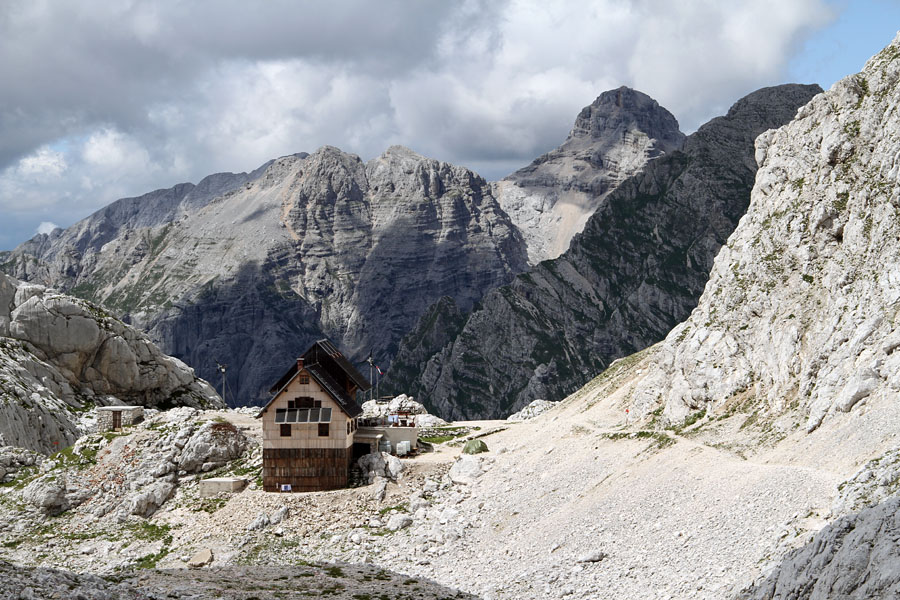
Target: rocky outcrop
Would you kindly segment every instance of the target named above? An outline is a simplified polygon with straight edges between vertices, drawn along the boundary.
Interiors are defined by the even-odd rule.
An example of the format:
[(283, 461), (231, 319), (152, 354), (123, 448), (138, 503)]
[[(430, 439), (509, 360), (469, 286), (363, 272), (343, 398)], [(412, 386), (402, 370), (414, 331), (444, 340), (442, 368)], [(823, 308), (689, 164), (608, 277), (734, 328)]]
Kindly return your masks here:
[(701, 407), (715, 412), (731, 402), (750, 402), (762, 419), (796, 409), (810, 432), (832, 413), (848, 412), (864, 401), (895, 397), (900, 387), (900, 336), (897, 318), (900, 303), (900, 153), (900, 86), (900, 38), (870, 60), (860, 74), (847, 77), (803, 107), (791, 124), (763, 135), (756, 142), (760, 166), (747, 215), (717, 257), (703, 297), (691, 317), (668, 335), (649, 374), (635, 392), (635, 414), (645, 414), (663, 405), (666, 419), (676, 422)]
[(91, 406), (126, 403), (151, 407), (184, 405), (209, 407), (220, 406), (222, 401), (210, 386), (195, 376), (192, 370), (177, 359), (165, 355), (144, 335), (89, 302), (61, 294), (39, 285), (21, 283), (0, 273), (0, 445), (9, 445), (44, 452), (57, 451), (72, 444), (83, 431), (78, 420)]
[(58, 514), (65, 511), (77, 511), (78, 515), (90, 521), (109, 515), (122, 522), (132, 515), (146, 518), (152, 515), (174, 496), (184, 477), (217, 469), (243, 456), (250, 443), (246, 436), (232, 424), (224, 421), (200, 421), (192, 409), (184, 408), (160, 416), (136, 429), (132, 434), (108, 439), (102, 433), (83, 437), (69, 450), (41, 464), (41, 473), (23, 488), (21, 500), (47, 514)]
[[(821, 90), (818, 86), (787, 85), (759, 90), (737, 102), (724, 117), (715, 118), (686, 139), (684, 147), (648, 163), (644, 171), (624, 182), (610, 194), (561, 258), (541, 263), (506, 286), (488, 293), (449, 342), (433, 326), (458, 320), (453, 305), (445, 302), (432, 309), (406, 339), (383, 387), (393, 391), (396, 376), (404, 391), (424, 400), (430, 410), (446, 418), (502, 418), (538, 398), (562, 400), (615, 360), (659, 341), (697, 305), (715, 256), (746, 210), (755, 176), (754, 139), (767, 130), (790, 121), (800, 107)], [(420, 359), (427, 350), (434, 352), (425, 362)]]
[(878, 598), (894, 598), (900, 595), (900, 563), (897, 559), (900, 554), (900, 498), (896, 497), (858, 513), (840, 518), (820, 531), (809, 544), (791, 553), (766, 577), (737, 596), (741, 600), (768, 600), (774, 598), (796, 600), (835, 598), (859, 599)]
[(386, 416), (400, 412), (407, 413), (414, 415), (420, 415), (427, 414), (427, 411), (423, 405), (407, 395), (402, 394), (395, 397), (388, 402), (380, 402), (372, 400), (364, 402), (361, 406), (363, 412), (361, 418), (373, 417), (377, 418)]
[(602, 93), (595, 101), (580, 112), (566, 141), (558, 148), (536, 159), (532, 163), (494, 184), (494, 192), (501, 205), (524, 234), (528, 247), (528, 257), (531, 264), (557, 257), (566, 250), (572, 237), (583, 229), (588, 219), (602, 204), (607, 195), (623, 181), (643, 168), (648, 160), (680, 148), (685, 137), (679, 130), (676, 118), (647, 95), (626, 86)]
[(541, 399), (538, 399), (531, 402), (519, 411), (507, 417), (507, 421), (525, 421), (536, 417), (553, 408), (559, 404), (559, 402), (554, 402)]
[[(262, 174), (209, 201), (184, 205), (164, 218), (130, 221), (112, 234), (82, 248), (68, 232), (17, 248), (4, 267), (86, 295), (148, 332), (167, 351), (193, 365), (202, 376), (217, 378), (216, 361), (227, 364), (228, 385), (238, 403), (262, 400), (285, 367), (314, 340), (327, 334), (349, 357), (359, 362), (373, 352), (380, 366), (388, 367), (399, 341), (431, 303), (446, 295), (467, 311), (489, 289), (508, 282), (514, 274), (528, 268), (522, 237), (492, 196), (489, 184), (471, 171), (417, 155), (406, 148), (394, 147), (367, 163), (329, 146), (309, 155), (291, 155), (272, 162)], [(101, 212), (74, 227), (80, 231), (100, 228)], [(77, 256), (78, 270), (65, 269), (63, 256)]]

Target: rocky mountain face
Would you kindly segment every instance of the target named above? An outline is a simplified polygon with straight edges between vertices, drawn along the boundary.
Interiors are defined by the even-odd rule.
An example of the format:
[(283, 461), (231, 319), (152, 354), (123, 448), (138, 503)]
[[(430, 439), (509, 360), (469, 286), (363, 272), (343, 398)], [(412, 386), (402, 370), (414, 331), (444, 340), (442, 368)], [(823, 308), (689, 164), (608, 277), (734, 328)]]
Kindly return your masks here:
[(690, 314), (704, 288), (713, 260), (747, 208), (755, 176), (754, 139), (767, 130), (784, 124), (821, 89), (817, 86), (787, 85), (759, 90), (737, 102), (724, 117), (715, 118), (685, 140), (684, 147), (648, 163), (643, 172), (623, 182), (606, 199), (561, 258), (540, 263), (508, 285), (490, 292), (468, 316), (447, 298), (431, 309), (406, 338), (386, 381), (388, 389), (405, 391), (419, 398), (445, 418), (502, 418), (538, 398), (558, 400), (577, 389), (616, 358), (627, 355), (661, 340), (672, 327)]
[(529, 165), (494, 184), (494, 193), (503, 208), (523, 233), (528, 246), (528, 256), (531, 264), (557, 257), (567, 248), (572, 237), (581, 231), (592, 214), (602, 205), (604, 198), (624, 180), (642, 169), (648, 160), (680, 148), (685, 137), (679, 130), (676, 118), (647, 95), (625, 86), (602, 94), (580, 112), (566, 141), (558, 148), (538, 158)]
[[(83, 273), (89, 273), (97, 269), (103, 245), (116, 239), (130, 236), (134, 231), (152, 229), (180, 219), (189, 213), (203, 207), (212, 199), (229, 192), (259, 177), (271, 162), (250, 173), (220, 173), (208, 176), (197, 184), (183, 183), (168, 189), (157, 190), (138, 197), (120, 199), (65, 230), (58, 229), (48, 234), (38, 235), (18, 247), (14, 252), (0, 253), (0, 264), (5, 272), (20, 279), (50, 285), (63, 284), (70, 287), (72, 281), (81, 282)], [(83, 283), (83, 287), (75, 292), (90, 292), (90, 284)], [(139, 251), (147, 253), (148, 243), (139, 244)]]
[(845, 517), (826, 527), (806, 546), (792, 553), (763, 581), (749, 588), (737, 597), (741, 600), (759, 600), (775, 598), (893, 598), (900, 595), (900, 568), (897, 564), (897, 557), (900, 551), (900, 498), (896, 497), (889, 501), (866, 509), (857, 514)]
[(221, 406), (221, 400), (212, 388), (180, 360), (164, 355), (147, 337), (89, 302), (63, 295), (39, 285), (21, 283), (0, 273), (0, 445), (15, 446), (47, 453), (70, 446), (83, 431), (79, 425), (79, 418), (95, 405), (126, 404), (149, 406)]
[[(400, 340), (430, 304), (446, 295), (468, 311), (487, 289), (503, 284), (528, 267), (522, 236), (496, 202), (487, 183), (471, 171), (417, 155), (406, 148), (394, 147), (367, 163), (329, 146), (314, 153), (283, 157), (269, 164), (262, 173), (239, 177), (243, 183), (209, 201), (184, 204), (155, 220), (130, 220), (113, 234), (89, 237), (93, 242), (79, 245), (82, 238), (68, 232), (38, 239), (14, 251), (3, 268), (86, 295), (145, 330), (167, 351), (193, 365), (202, 376), (217, 377), (216, 361), (228, 364), (229, 398), (244, 403), (262, 400), (285, 367), (314, 340), (327, 335), (357, 363), (373, 351), (381, 367), (387, 367)], [(83, 232), (102, 230), (103, 211), (71, 228)]]
[(754, 406), (764, 420), (790, 411), (803, 416), (808, 431), (817, 428), (831, 415), (852, 411), (856, 406), (896, 397), (900, 384), (900, 312), (900, 116), (900, 40), (896, 40), (868, 62), (861, 73), (845, 78), (801, 109), (793, 122), (759, 137), (756, 152), (760, 165), (747, 214), (716, 259), (708, 285), (693, 315), (669, 334), (651, 371), (635, 392), (634, 413), (643, 414), (664, 407), (664, 416), (675, 423), (694, 411), (718, 412), (741, 402)]

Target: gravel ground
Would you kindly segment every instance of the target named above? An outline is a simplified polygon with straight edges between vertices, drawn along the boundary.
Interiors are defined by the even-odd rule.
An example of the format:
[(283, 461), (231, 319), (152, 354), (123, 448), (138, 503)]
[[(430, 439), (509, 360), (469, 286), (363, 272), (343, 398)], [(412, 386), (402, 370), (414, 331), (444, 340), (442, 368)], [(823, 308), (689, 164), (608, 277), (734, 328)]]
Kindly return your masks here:
[[(198, 499), (196, 484), (186, 483), (150, 522), (171, 538), (135, 541), (122, 534), (135, 524), (93, 523), (103, 534), (74, 535), (72, 529), (89, 527), (79, 515), (64, 515), (28, 525), (35, 539), (0, 548), (0, 555), (13, 562), (112, 575), (142, 591), (174, 581), (190, 594), (218, 569), (254, 574), (261, 567), (281, 569), (290, 577), (300, 569), (340, 564), (346, 573), (379, 569), (490, 599), (537, 598), (729, 598), (770, 571), (789, 550), (801, 546), (834, 517), (830, 512), (840, 483), (851, 477), (862, 463), (899, 444), (900, 408), (890, 403), (864, 405), (831, 420), (811, 434), (804, 433), (797, 415), (766, 424), (739, 412), (707, 416), (684, 430), (656, 430), (651, 422), (625, 424), (628, 392), (644, 371), (640, 363), (589, 387), (548, 413), (525, 423), (478, 422), (490, 452), (458, 461), (460, 443), (439, 445), (436, 452), (406, 460), (403, 479), (388, 484), (384, 500), (373, 498), (373, 486), (309, 494), (268, 494), (256, 489), (211, 500)], [(259, 423), (244, 413), (220, 412), (258, 443)], [(186, 570), (188, 559), (205, 548), (216, 556), (210, 568)], [(284, 519), (261, 529), (247, 529), (261, 514), (271, 518), (280, 511)], [(132, 570), (150, 553), (157, 569)], [(459, 478), (459, 467), (476, 465), (468, 477)]]

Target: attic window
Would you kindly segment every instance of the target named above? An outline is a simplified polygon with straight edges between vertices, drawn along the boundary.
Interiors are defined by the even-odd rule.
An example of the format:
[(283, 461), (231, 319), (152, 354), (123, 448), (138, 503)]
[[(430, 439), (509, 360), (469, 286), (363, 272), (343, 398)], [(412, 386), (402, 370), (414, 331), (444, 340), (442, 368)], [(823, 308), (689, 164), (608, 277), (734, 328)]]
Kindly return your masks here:
[(299, 378), (299, 384), (309, 384), (310, 382), (310, 378), (308, 373), (306, 372), (301, 372), (299, 375), (298, 380)]
[(306, 408), (321, 407), (321, 401), (317, 401), (310, 397), (298, 397), (293, 400), (288, 400), (288, 408)]

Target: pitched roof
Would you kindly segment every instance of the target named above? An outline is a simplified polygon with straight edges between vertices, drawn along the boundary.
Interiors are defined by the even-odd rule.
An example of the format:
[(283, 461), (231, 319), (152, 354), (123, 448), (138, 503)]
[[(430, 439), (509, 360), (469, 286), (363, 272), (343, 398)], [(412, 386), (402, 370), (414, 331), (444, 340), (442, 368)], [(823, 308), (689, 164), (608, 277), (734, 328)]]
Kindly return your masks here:
[(355, 400), (351, 398), (335, 380), (328, 373), (324, 368), (317, 364), (306, 366), (306, 369), (311, 375), (332, 397), (347, 414), (352, 418), (362, 414), (363, 410)]
[[(316, 354), (320, 351), (325, 353), (336, 362), (352, 381), (359, 387), (361, 391), (367, 391), (373, 386), (337, 348), (329, 339), (320, 339), (303, 355), (305, 361), (310, 354)], [(311, 362), (319, 362), (317, 359)]]
[[(362, 413), (361, 408), (328, 371), (324, 363), (330, 361), (346, 374), (349, 379), (363, 392), (373, 387), (328, 339), (323, 339), (315, 342), (302, 356), (304, 363), (304, 368), (329, 395), (336, 401), (343, 411), (353, 418)], [(256, 416), (261, 416), (285, 387), (296, 377), (299, 372), (296, 360), (285, 373), (270, 390), (272, 397)]]

